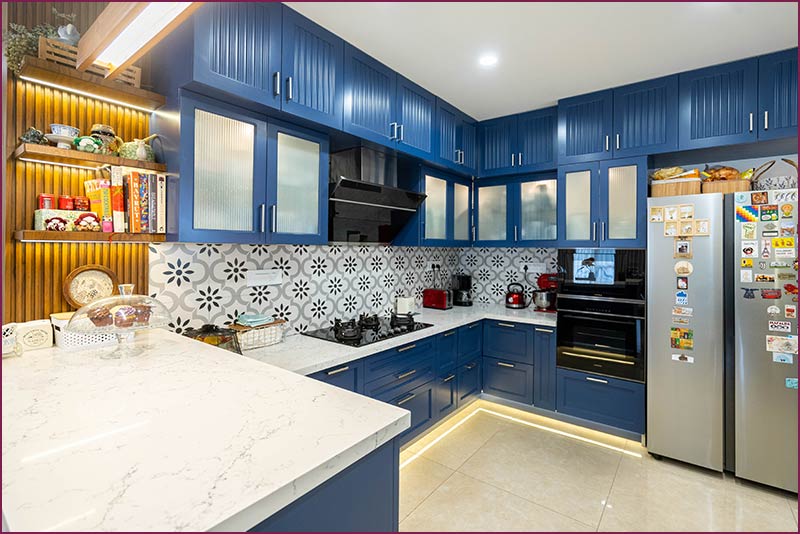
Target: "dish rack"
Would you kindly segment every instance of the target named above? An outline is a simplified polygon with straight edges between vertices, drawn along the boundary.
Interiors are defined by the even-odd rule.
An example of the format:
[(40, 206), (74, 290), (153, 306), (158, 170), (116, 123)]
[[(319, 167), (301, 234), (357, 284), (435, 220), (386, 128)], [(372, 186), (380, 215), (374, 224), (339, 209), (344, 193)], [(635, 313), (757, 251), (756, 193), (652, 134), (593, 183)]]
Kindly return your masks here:
[(287, 321), (282, 319), (277, 319), (275, 321), (258, 326), (253, 327), (245, 326), (234, 323), (230, 325), (230, 328), (237, 332), (237, 336), (240, 346), (243, 351), (273, 345), (279, 343), (283, 340), (285, 328)]

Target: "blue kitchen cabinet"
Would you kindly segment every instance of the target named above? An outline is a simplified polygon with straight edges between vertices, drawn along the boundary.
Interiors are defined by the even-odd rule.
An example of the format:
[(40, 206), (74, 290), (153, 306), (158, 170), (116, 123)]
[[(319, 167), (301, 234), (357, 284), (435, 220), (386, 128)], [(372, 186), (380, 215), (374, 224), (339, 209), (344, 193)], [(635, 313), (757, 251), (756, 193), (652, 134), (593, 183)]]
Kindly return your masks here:
[(757, 135), (758, 85), (758, 58), (744, 60), (687, 72), (679, 75), (679, 150), (704, 148), (742, 143), (756, 140)]
[(633, 84), (613, 89), (613, 123), (614, 127), (613, 152), (615, 158), (677, 151), (678, 145), (678, 89), (679, 81), (678, 74), (661, 78)]
[(531, 247), (549, 247), (554, 248), (558, 246), (558, 187), (556, 174), (551, 172), (517, 178), (512, 186), (513, 216), (513, 223), (516, 230), (512, 234), (516, 239), (514, 246)]
[(474, 186), (474, 209), (475, 233), (474, 244), (482, 246), (513, 246), (515, 229), (514, 196), (517, 189), (506, 180), (499, 178), (479, 179)]
[(311, 374), (309, 377), (356, 393), (364, 394), (364, 360), (356, 360), (356, 361), (341, 365), (322, 371)]
[(376, 397), (377, 399), (411, 411), (411, 427), (399, 435), (401, 444), (406, 443), (432, 425), (438, 417), (436, 410), (436, 382), (431, 380), (425, 383), (408, 390), (400, 392), (393, 392), (388, 395)]
[(518, 362), (513, 360), (493, 358), (484, 356), (483, 361), (483, 392), (502, 398), (526, 404), (533, 404), (533, 379), (534, 369), (533, 365)]
[(480, 177), (486, 177), (516, 173), (517, 149), (517, 115), (484, 121), (479, 123), (479, 144), (481, 152)]
[(559, 100), (558, 105), (558, 165), (595, 161), (612, 158), (611, 136), (613, 125), (613, 91), (610, 89)]
[(481, 155), (480, 177), (487, 177), (522, 173), (556, 168), (557, 108), (553, 107), (490, 120), (479, 123), (479, 140)]
[(337, 36), (284, 5), (282, 23), (282, 72), (278, 78), (282, 80), (282, 110), (316, 123), (338, 129), (342, 129), (344, 82), (344, 41)]
[(460, 151), (461, 149), (461, 170), (465, 172), (473, 175), (477, 173), (479, 156), (478, 149), (477, 131), (478, 129), (477, 122), (464, 114), (461, 114), (460, 129), (460, 133), (457, 137), (461, 139)]
[(484, 320), (483, 325), (483, 355), (499, 359), (533, 365), (534, 361), (534, 327), (530, 324), (493, 320)]
[(482, 357), (479, 356), (458, 367), (457, 385), (458, 401), (458, 407), (464, 406), (479, 396), (482, 389)]
[(418, 85), (398, 74), (396, 95), (397, 107), (396, 119), (398, 124), (396, 137), (398, 150), (424, 159), (431, 160), (434, 152), (434, 125), (436, 106), (436, 100), (435, 96)]
[(642, 383), (558, 367), (557, 372), (557, 411), (566, 414), (637, 433), (644, 433), (645, 409), (645, 387)]
[(759, 71), (758, 78), (759, 82), (758, 93), (759, 108), (758, 121), (758, 139), (768, 139), (797, 136), (797, 104), (798, 96), (797, 87), (798, 73), (797, 48), (791, 49), (763, 56), (758, 59)]
[(477, 161), (476, 150), (476, 122), (459, 110), (437, 97), (436, 102), (436, 117), (435, 144), (438, 148), (437, 153), (437, 162), (453, 170), (467, 174), (475, 174)]
[(483, 338), (482, 321), (475, 322), (458, 328), (457, 345), (457, 362), (462, 365), (473, 359), (482, 355)]
[(549, 410), (556, 410), (556, 337), (555, 328), (534, 326), (534, 373), (533, 404), (538, 407)]
[(559, 242), (565, 247), (590, 247), (597, 246), (598, 240), (598, 229), (600, 214), (600, 177), (599, 164), (595, 162), (589, 162), (570, 165), (559, 165), (557, 186)]
[(446, 372), (456, 366), (458, 359), (457, 349), (458, 337), (458, 329), (453, 329), (436, 335), (436, 367), (438, 372)]
[(448, 415), (456, 410), (458, 406), (458, 370), (454, 368), (446, 372), (440, 373), (435, 380), (434, 403), (434, 416), (437, 420)]

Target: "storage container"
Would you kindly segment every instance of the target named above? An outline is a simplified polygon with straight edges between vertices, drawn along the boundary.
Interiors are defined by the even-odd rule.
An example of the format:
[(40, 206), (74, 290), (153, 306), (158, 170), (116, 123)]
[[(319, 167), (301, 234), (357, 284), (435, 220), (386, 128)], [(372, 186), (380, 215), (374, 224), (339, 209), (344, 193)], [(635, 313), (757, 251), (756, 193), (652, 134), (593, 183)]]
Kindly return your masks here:
[(246, 350), (259, 348), (279, 343), (283, 340), (286, 321), (281, 319), (269, 323), (254, 327), (250, 327), (237, 324), (231, 324), (230, 328), (237, 332), (237, 337), (241, 350)]
[(701, 193), (701, 178), (685, 178), (683, 179), (651, 181), (650, 192), (650, 197), (656, 197), (677, 196), (699, 194)]
[(97, 347), (117, 344), (118, 340), (115, 334), (98, 332), (99, 333), (86, 334), (66, 331), (65, 329), (74, 312), (64, 312), (60, 313), (55, 313), (50, 315), (54, 332), (55, 344), (58, 347), (64, 349), (88, 347)]
[(17, 323), (9, 323), (2, 326), (2, 357), (4, 358), (17, 355), (16, 331)]
[(702, 193), (731, 193), (743, 191), (751, 191), (751, 182), (748, 180), (719, 180), (717, 181), (707, 181), (702, 183)]
[(50, 321), (46, 320), (36, 320), (23, 323), (18, 323), (16, 327), (16, 341), (19, 350), (23, 351), (42, 349), (52, 347), (53, 343), (53, 329)]

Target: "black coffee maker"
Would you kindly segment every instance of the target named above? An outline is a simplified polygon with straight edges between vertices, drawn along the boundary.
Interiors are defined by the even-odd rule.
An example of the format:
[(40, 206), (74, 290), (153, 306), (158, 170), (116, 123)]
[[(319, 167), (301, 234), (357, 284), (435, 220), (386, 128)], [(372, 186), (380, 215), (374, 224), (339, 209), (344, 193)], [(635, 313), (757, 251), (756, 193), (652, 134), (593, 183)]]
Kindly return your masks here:
[(472, 306), (473, 304), (471, 292), (472, 286), (472, 280), (471, 275), (461, 274), (453, 275), (452, 283), (453, 289), (453, 304), (456, 306)]

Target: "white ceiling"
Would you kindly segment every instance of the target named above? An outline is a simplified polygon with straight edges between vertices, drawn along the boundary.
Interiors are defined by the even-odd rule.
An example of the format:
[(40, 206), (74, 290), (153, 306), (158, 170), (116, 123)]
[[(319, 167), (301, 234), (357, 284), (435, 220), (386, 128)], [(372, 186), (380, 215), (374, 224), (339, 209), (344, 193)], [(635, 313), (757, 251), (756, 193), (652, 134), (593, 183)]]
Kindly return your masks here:
[[(286, 4), (479, 120), (555, 105), (557, 99), (719, 63), (797, 46), (797, 3), (738, 3), (734, 2), (656, 3), (460, 3), (382, 2), (290, 2)], [(479, 55), (490, 50), (499, 56), (499, 63), (491, 70), (477, 64)]]

